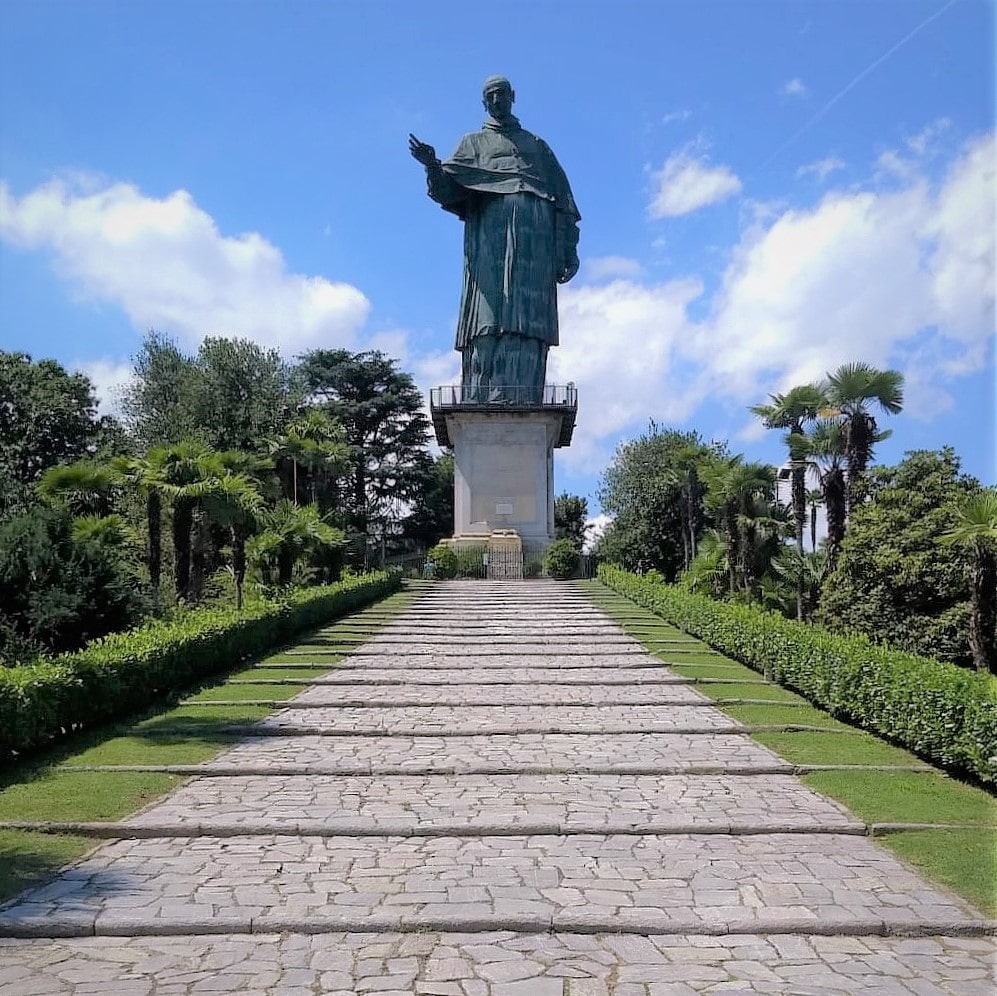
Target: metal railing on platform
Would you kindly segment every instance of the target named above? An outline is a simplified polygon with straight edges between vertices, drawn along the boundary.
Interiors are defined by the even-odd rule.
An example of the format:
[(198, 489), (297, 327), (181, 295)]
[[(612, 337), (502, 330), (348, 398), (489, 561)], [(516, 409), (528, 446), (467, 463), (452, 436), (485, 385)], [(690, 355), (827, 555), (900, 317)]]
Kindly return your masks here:
[(457, 408), (467, 406), (493, 406), (552, 407), (577, 408), (577, 390), (574, 384), (560, 385), (545, 384), (542, 388), (525, 385), (499, 385), (479, 386), (459, 384), (442, 386), (430, 389), (431, 409)]

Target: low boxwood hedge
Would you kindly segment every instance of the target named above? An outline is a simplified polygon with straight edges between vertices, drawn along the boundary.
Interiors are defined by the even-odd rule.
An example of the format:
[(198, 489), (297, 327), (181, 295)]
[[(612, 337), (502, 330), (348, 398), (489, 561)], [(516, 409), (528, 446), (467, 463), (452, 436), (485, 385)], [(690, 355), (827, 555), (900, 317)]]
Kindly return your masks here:
[(281, 600), (243, 609), (197, 609), (168, 622), (155, 621), (128, 632), (109, 635), (78, 651), (49, 661), (0, 669), (0, 761), (8, 761), (19, 752), (45, 744), (58, 736), (138, 710), (186, 686), (202, 676), (228, 668), (243, 659), (259, 655), (309, 629), (313, 629), (399, 589), (401, 578), (399, 572), (381, 572), (350, 578), (328, 586), (290, 591)]
[(872, 644), (863, 637), (839, 635), (783, 617), (758, 607), (720, 602), (601, 564), (597, 576), (608, 586), (732, 658), (801, 693), (834, 716), (899, 743), (932, 762), (992, 784), (997, 782), (997, 700), (990, 677), (961, 669), (953, 665)]

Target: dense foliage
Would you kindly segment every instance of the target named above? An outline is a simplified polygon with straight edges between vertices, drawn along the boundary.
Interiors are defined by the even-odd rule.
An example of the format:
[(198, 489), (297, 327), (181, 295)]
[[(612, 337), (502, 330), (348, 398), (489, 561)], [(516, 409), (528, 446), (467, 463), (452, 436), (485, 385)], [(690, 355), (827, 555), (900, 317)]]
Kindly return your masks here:
[(865, 638), (843, 636), (778, 616), (755, 606), (726, 604), (605, 565), (598, 570), (601, 581), (729, 656), (798, 691), (833, 715), (901, 744), (933, 762), (991, 783), (997, 782), (997, 699), (991, 678), (937, 661), (870, 644)]
[(572, 542), (578, 551), (582, 551), (589, 527), (587, 526), (588, 512), (588, 501), (583, 497), (572, 495), (565, 492), (557, 496), (554, 503), (554, 514), (555, 536), (556, 540), (566, 539)]
[(47, 662), (0, 669), (0, 760), (15, 753), (47, 743), (54, 738), (135, 711), (185, 687), (198, 678), (228, 668), (248, 657), (259, 656), (297, 635), (395, 591), (401, 582), (399, 574), (382, 572), (348, 579), (330, 586), (288, 592), (278, 601), (261, 603), (245, 609), (203, 609), (185, 613), (170, 621), (155, 621), (133, 631), (111, 635), (75, 653)]
[(440, 544), (427, 551), (427, 562), (433, 566), (433, 573), (435, 577), (444, 580), (452, 579), (457, 576), (460, 565), (458, 554), (449, 546)]
[(602, 478), (599, 497), (604, 512), (614, 518), (600, 539), (596, 552), (603, 559), (633, 569), (655, 568), (671, 581), (691, 562), (705, 523), (702, 499), (704, 490), (699, 478), (699, 467), (704, 461), (724, 455), (722, 447), (706, 445), (695, 432), (681, 432), (661, 428), (652, 422), (647, 432), (634, 441), (621, 444)]
[(118, 528), (94, 528), (92, 519), (74, 521), (67, 509), (39, 509), (14, 515), (0, 525), (0, 664), (12, 664), (44, 652), (55, 653), (77, 649), (90, 640), (136, 624), (146, 606), (134, 567), (121, 543), (122, 537)]
[(578, 569), (580, 559), (578, 546), (571, 539), (556, 539), (547, 548), (544, 558), (544, 570), (550, 577), (561, 580), (571, 578)]
[(921, 451), (909, 453), (897, 467), (874, 467), (865, 475), (865, 500), (854, 508), (837, 562), (825, 584), (817, 621), (835, 632), (862, 632), (872, 640), (917, 654), (967, 665), (971, 660), (968, 637), (969, 593), (965, 554), (956, 546), (941, 546), (937, 539), (956, 524), (958, 506), (967, 496), (980, 490), (977, 481), (959, 473), (959, 459), (950, 447), (939, 452)]

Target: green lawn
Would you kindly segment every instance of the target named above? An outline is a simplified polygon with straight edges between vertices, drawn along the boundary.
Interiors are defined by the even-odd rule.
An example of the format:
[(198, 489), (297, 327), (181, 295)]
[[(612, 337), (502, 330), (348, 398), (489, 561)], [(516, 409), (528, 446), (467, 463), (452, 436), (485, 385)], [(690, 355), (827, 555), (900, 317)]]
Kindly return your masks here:
[(939, 882), (966, 898), (988, 917), (997, 917), (997, 834), (992, 830), (951, 830), (947, 831), (912, 831), (890, 834), (878, 839), (900, 857), (923, 872), (926, 876)]

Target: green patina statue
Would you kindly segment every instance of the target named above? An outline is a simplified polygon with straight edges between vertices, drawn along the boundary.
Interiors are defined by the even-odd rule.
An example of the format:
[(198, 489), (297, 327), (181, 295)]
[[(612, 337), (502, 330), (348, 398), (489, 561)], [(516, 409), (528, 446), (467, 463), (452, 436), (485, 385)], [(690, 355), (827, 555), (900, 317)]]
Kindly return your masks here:
[(451, 158), (440, 163), (433, 148), (410, 135), (410, 154), (426, 168), (429, 197), (464, 221), (464, 277), (455, 348), (462, 353), (462, 393), (465, 401), (498, 401), (539, 403), (542, 397), (548, 348), (558, 343), (556, 284), (569, 281), (577, 272), (578, 212), (566, 176), (546, 142), (523, 129), (511, 112), (515, 94), (507, 78), (494, 76), (484, 81), (483, 102), (489, 116), (480, 131), (465, 135)]

